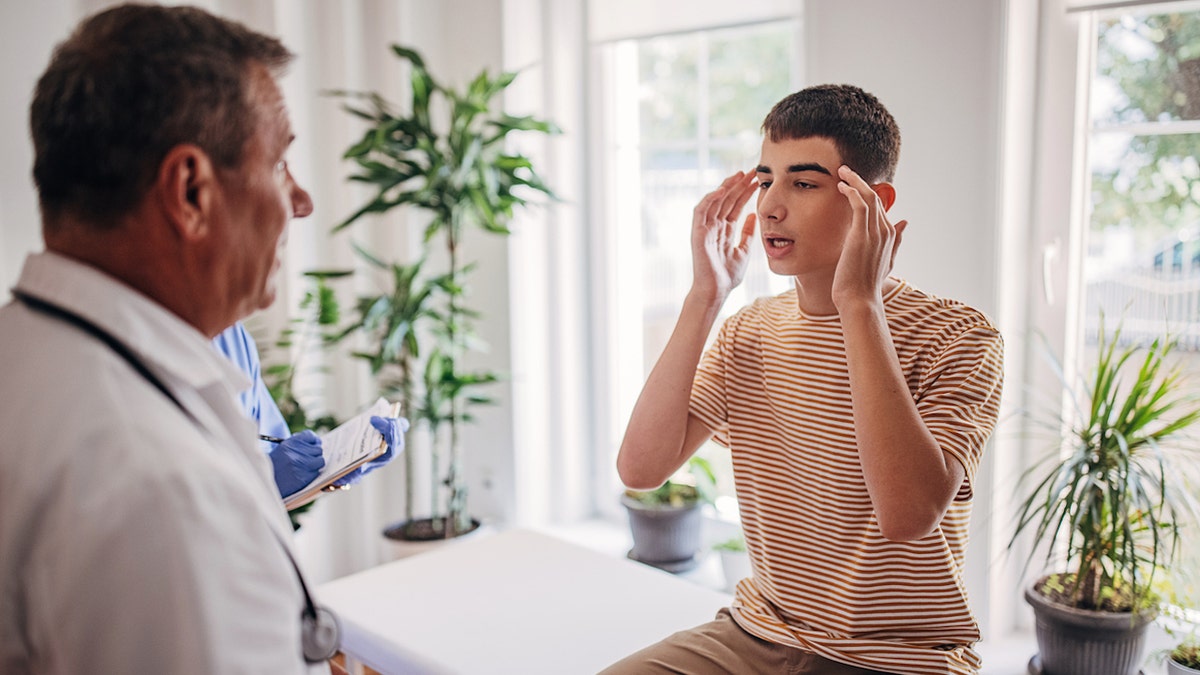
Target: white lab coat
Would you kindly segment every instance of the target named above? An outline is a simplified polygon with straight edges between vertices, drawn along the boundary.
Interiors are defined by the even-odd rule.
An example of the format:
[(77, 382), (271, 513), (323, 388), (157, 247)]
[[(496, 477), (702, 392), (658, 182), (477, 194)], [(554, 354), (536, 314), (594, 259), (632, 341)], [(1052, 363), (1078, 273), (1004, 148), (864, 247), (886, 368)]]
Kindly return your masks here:
[(269, 462), (255, 443), (256, 428), (236, 408), (235, 392), (250, 383), (209, 346), (207, 338), (148, 298), (95, 269), (49, 252), (28, 257), (16, 289), (81, 315), (119, 339), (165, 385), (187, 410), (191, 419), (103, 342), (71, 325), (14, 302), (0, 309), (0, 673), (282, 673), (329, 672), (325, 664), (307, 668), (299, 644), (303, 593), (283, 547), (290, 544), (291, 530), (271, 477)]

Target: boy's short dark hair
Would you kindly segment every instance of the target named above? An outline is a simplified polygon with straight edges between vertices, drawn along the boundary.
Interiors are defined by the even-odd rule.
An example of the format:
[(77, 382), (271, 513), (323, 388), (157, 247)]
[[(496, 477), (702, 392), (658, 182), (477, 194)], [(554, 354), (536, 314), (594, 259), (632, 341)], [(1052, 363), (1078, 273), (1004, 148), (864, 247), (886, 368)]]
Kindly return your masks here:
[(826, 84), (810, 87), (791, 94), (777, 103), (765, 118), (762, 129), (768, 140), (775, 142), (813, 137), (824, 137), (832, 140), (842, 156), (843, 162), (870, 183), (893, 181), (899, 156), (900, 132), (893, 117), (876, 97), (855, 86)]
[(260, 63), (277, 75), (293, 56), (278, 40), (195, 8), (128, 4), (106, 10), (85, 20), (68, 39), (58, 45), (48, 66), (36, 86), (30, 110), (30, 129), (35, 151), (34, 174), (45, 227), (52, 230), (63, 213), (76, 213), (95, 226), (110, 226), (136, 205), (153, 180), (165, 153), (181, 143), (194, 143), (208, 153), (219, 168), (237, 167), (257, 121), (247, 94), (252, 63)]

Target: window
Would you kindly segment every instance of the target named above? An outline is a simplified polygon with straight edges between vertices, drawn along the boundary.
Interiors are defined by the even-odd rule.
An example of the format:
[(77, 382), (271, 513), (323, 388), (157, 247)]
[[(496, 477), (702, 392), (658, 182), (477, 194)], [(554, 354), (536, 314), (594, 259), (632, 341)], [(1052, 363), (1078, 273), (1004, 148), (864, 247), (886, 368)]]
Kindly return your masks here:
[[(597, 47), (603, 109), (600, 154), (605, 160), (600, 200), (605, 231), (610, 232), (610, 303), (605, 323), (611, 327), (609, 363), (615, 365), (609, 419), (611, 437), (619, 440), (641, 387), (667, 341), (691, 281), (690, 227), (692, 210), (699, 199), (735, 170), (751, 170), (759, 158), (761, 121), (772, 104), (796, 88), (796, 23), (789, 20), (609, 42)], [(756, 247), (745, 281), (729, 298), (723, 317), (758, 296), (778, 293), (790, 287), (787, 279), (770, 274), (760, 247)], [(712, 443), (701, 451), (717, 468), (722, 507), (732, 508), (733, 483), (728, 451)], [(615, 485), (598, 492), (611, 495)]]
[[(1200, 2), (1176, 2), (1149, 9), (1128, 9), (1096, 13), (1082, 23), (1092, 56), (1080, 72), (1088, 93), (1085, 177), (1088, 198), (1083, 201), (1085, 228), (1079, 246), (1081, 266), (1080, 328), (1073, 337), (1081, 368), (1094, 363), (1098, 329), (1102, 320), (1107, 333), (1120, 325), (1122, 342), (1144, 344), (1168, 332), (1179, 340), (1176, 355), (1189, 375), (1200, 370), (1200, 92)], [(1182, 560), (1168, 573), (1185, 574), (1198, 563), (1195, 548), (1184, 547)], [(1195, 613), (1176, 606), (1165, 613), (1166, 622), (1195, 619)], [(1171, 580), (1185, 588), (1196, 583), (1186, 577)]]
[(1109, 331), (1120, 321), (1124, 340), (1143, 341), (1162, 335), (1165, 329), (1180, 337), (1182, 352), (1200, 352), (1200, 162), (1200, 9), (1167, 13), (1131, 12), (1098, 15), (1094, 22), (1094, 57), (1091, 69), (1088, 150), (1090, 193), (1083, 271), (1083, 318), (1084, 358), (1095, 341), (1102, 313)]

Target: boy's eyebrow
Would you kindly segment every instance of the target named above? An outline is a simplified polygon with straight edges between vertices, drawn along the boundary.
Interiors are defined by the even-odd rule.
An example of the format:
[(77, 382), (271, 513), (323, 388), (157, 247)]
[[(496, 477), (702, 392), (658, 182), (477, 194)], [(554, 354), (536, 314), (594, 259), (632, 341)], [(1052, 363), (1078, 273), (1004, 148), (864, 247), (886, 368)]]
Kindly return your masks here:
[[(788, 166), (787, 173), (797, 173), (809, 171), (813, 171), (827, 175), (832, 175), (831, 171), (818, 163), (802, 163)], [(771, 174), (772, 172), (770, 168), (764, 165), (759, 165), (756, 169), (756, 173), (762, 173)]]

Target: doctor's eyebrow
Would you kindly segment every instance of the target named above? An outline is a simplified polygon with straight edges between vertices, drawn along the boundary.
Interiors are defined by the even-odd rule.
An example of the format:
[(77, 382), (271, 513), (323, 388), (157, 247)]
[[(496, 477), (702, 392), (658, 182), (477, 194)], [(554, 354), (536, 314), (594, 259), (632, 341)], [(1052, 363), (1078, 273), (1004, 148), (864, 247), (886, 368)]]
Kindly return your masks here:
[[(818, 163), (802, 163), (788, 166), (787, 173), (797, 173), (811, 171), (820, 173), (831, 176), (833, 172)], [(760, 165), (755, 168), (757, 173), (773, 174), (770, 168), (764, 165)]]

